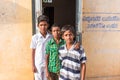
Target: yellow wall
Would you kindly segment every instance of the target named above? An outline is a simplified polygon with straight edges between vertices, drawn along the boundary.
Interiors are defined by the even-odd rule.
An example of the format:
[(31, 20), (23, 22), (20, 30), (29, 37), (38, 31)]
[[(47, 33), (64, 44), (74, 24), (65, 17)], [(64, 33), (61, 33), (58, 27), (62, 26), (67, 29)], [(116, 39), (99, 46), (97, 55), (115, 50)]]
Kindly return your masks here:
[(31, 51), (29, 47), (30, 42), (32, 34), (32, 13), (31, 0), (4, 0), (0, 1), (0, 80), (33, 80), (32, 68), (31, 63)]
[[(86, 76), (87, 76), (86, 80), (120, 80), (120, 8), (119, 10), (120, 6), (119, 7), (120, 0), (83, 0), (83, 22), (82, 26), (83, 31), (82, 38), (83, 45), (85, 48), (86, 53), (88, 58), (87, 67), (87, 71)], [(94, 25), (96, 26), (91, 26)], [(106, 21), (105, 19), (106, 17)]]

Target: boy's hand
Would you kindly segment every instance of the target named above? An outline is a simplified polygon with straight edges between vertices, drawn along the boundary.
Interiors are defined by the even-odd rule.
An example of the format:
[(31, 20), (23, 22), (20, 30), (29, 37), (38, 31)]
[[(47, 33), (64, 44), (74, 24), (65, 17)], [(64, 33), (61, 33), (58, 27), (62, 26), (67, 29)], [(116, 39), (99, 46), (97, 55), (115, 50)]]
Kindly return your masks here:
[(33, 72), (36, 73), (37, 71), (37, 70), (36, 66), (33, 66)]
[(49, 78), (50, 76), (49, 72), (47, 70), (46, 72), (46, 77)]
[(75, 49), (80, 49), (80, 42), (76, 42), (78, 43), (75, 43)]

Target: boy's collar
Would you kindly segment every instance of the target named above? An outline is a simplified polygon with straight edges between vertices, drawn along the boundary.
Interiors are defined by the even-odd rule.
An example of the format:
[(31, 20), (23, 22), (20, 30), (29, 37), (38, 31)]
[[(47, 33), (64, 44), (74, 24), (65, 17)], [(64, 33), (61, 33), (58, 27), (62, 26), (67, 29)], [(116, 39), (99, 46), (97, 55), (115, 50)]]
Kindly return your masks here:
[[(51, 43), (55, 43), (55, 39), (53, 38), (52, 37)], [(62, 42), (62, 41), (61, 37), (59, 43)]]
[[(46, 34), (46, 38), (47, 37), (51, 36), (50, 33), (47, 32)], [(40, 33), (38, 33), (41, 38), (44, 36), (39, 32)]]
[(67, 48), (66, 43), (64, 46), (65, 50), (69, 51), (74, 50), (76, 42), (74, 42), (69, 50), (67, 50)]

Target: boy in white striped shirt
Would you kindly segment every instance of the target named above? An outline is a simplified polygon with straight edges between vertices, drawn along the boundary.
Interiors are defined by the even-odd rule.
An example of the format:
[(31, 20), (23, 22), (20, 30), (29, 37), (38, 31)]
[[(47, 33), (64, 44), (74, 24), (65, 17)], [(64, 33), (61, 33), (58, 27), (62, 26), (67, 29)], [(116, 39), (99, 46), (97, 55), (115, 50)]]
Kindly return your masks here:
[(59, 57), (61, 61), (61, 65), (60, 74), (59, 80), (85, 80), (86, 64), (85, 65), (86, 61), (86, 58), (84, 50), (81, 45), (79, 50), (78, 48), (77, 50), (74, 48), (75, 44), (74, 37), (75, 39), (75, 32), (74, 27), (73, 27), (70, 25), (65, 25), (64, 27), (63, 25), (61, 32), (62, 30), (62, 37), (66, 42), (67, 43), (63, 46), (59, 48)]

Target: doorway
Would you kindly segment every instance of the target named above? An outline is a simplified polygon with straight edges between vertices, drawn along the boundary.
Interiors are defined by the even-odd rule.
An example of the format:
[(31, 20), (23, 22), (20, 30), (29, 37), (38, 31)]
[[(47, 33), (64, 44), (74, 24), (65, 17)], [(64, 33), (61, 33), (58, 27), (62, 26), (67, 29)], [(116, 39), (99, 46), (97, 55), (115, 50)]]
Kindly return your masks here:
[[(33, 34), (37, 33), (39, 30), (37, 29), (37, 17), (42, 14), (47, 15), (50, 19), (50, 24), (49, 31), (51, 27), (51, 25), (55, 23), (60, 25), (62, 27), (64, 25), (68, 25), (66, 24), (73, 25), (75, 27), (77, 35), (76, 33), (76, 37), (77, 41), (79, 41), (81, 42), (82, 37), (81, 39), (82, 25), (81, 26), (82, 22), (81, 24), (82, 20), (82, 0), (32, 0), (33, 2), (32, 1), (33, 5), (32, 3), (33, 6), (32, 8), (33, 12), (32, 10), (33, 17), (32, 15), (33, 23)], [(36, 27), (34, 27), (35, 25)]]

